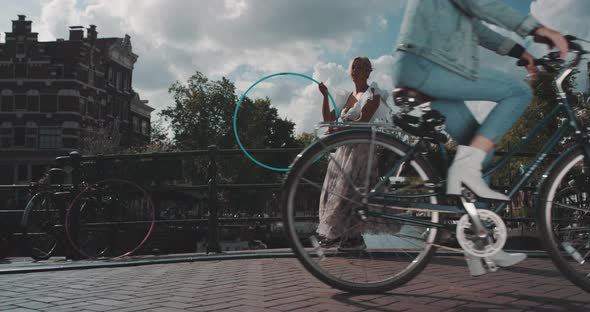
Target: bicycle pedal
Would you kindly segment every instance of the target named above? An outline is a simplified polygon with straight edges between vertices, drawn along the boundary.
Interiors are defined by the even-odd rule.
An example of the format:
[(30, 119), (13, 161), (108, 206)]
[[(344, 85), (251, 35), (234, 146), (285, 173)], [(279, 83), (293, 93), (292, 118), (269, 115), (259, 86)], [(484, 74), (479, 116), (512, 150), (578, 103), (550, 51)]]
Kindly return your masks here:
[(484, 257), (484, 263), (485, 261), (487, 271), (492, 272), (497, 272), (499, 268), (495, 263), (490, 257)]
[(468, 188), (467, 187), (463, 187), (461, 194), (461, 195), (467, 202), (471, 203), (475, 203), (477, 200), (475, 193)]

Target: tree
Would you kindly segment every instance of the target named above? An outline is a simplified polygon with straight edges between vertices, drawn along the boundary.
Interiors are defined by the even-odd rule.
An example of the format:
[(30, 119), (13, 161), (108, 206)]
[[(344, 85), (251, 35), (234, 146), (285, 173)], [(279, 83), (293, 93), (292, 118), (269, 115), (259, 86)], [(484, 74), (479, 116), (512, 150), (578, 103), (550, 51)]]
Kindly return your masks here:
[[(174, 106), (164, 109), (160, 115), (169, 122), (173, 132), (173, 142), (180, 150), (205, 149), (214, 144), (223, 149), (233, 149), (238, 148), (233, 129), (233, 117), (238, 98), (235, 94), (235, 85), (226, 78), (211, 82), (203, 73), (197, 72), (184, 83), (177, 82), (172, 85), (169, 90), (175, 101)], [(238, 133), (242, 144), (248, 150), (255, 148), (285, 148), (298, 146), (294, 136), (294, 123), (278, 116), (277, 109), (271, 106), (270, 98), (252, 100), (246, 97), (241, 104), (239, 111), (237, 122)], [(233, 156), (229, 159), (222, 158), (218, 163), (220, 175), (227, 181), (234, 183), (259, 183), (279, 181), (280, 177), (276, 173), (259, 167), (242, 155)], [(286, 167), (295, 156), (282, 154), (254, 155), (261, 162), (277, 167)], [(206, 162), (203, 157), (196, 163), (192, 169), (197, 179), (206, 176)]]
[[(530, 82), (534, 92), (534, 97), (528, 109), (507, 133), (497, 147), (497, 151), (507, 151), (519, 144), (526, 135), (550, 112), (558, 105), (556, 101), (557, 91), (553, 85), (553, 81), (555, 77), (556, 73), (540, 73), (535, 81)], [(563, 118), (558, 117), (550, 120), (530, 142), (520, 151), (525, 152), (538, 152), (563, 122)], [(516, 173), (522, 168), (520, 166), (531, 162), (531, 158), (512, 158), (512, 162), (504, 168), (497, 171), (494, 175), (492, 185), (504, 185), (511, 184)], [(565, 92), (570, 94), (575, 86), (575, 75), (573, 75), (565, 83)], [(564, 149), (567, 140), (560, 144), (558, 151)], [(539, 176), (543, 171), (543, 166), (536, 170)], [(539, 178), (533, 177), (533, 181)]]
[(79, 152), (84, 155), (105, 155), (118, 153), (121, 149), (119, 145), (121, 139), (121, 135), (119, 132), (118, 125), (114, 122), (101, 127), (85, 129), (82, 136)]

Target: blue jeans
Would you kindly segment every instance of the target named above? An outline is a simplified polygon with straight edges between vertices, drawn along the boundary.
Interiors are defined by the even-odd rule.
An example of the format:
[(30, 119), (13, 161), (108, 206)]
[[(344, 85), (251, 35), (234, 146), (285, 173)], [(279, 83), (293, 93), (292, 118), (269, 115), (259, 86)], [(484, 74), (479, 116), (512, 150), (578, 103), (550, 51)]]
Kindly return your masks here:
[[(476, 134), (482, 135), (497, 144), (526, 110), (532, 99), (532, 90), (526, 82), (516, 79), (508, 74), (490, 69), (481, 69), (479, 80), (471, 80), (450, 71), (441, 66), (421, 57), (397, 50), (394, 59), (392, 77), (394, 87), (408, 87), (418, 90), (427, 95), (436, 99), (432, 104), (432, 108), (441, 112), (446, 118), (446, 130), (460, 145), (467, 145)], [(464, 102), (468, 100), (490, 101), (498, 103), (489, 114), (480, 126)]]

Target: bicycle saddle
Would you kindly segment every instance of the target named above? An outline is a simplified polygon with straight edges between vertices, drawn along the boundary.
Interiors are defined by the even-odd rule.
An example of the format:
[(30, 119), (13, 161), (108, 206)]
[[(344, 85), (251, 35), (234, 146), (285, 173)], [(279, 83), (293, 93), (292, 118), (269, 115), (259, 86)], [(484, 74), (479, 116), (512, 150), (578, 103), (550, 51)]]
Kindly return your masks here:
[(436, 142), (445, 143), (448, 139), (446, 135), (440, 132), (444, 129), (444, 123), (446, 119), (441, 113), (431, 108), (430, 103), (435, 99), (414, 89), (404, 87), (395, 89), (392, 93), (395, 105), (400, 107), (400, 112), (394, 115), (394, 123), (406, 132), (416, 136), (428, 139)]

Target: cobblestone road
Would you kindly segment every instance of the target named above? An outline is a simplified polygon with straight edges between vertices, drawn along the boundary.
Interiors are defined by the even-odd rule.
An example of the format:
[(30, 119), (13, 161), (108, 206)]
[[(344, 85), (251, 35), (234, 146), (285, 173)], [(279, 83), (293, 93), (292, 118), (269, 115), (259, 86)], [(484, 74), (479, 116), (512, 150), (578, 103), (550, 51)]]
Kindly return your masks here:
[(403, 287), (382, 295), (353, 295), (341, 292), (324, 285), (305, 271), (294, 258), (273, 258), (175, 263), (139, 266), (0, 275), (0, 311), (233, 311), (446, 311), (590, 311), (590, 295), (574, 286), (559, 274), (548, 259), (542, 258), (529, 259), (516, 267), (477, 278), (469, 278), (463, 259), (456, 257), (436, 257), (432, 263), (415, 279)]

